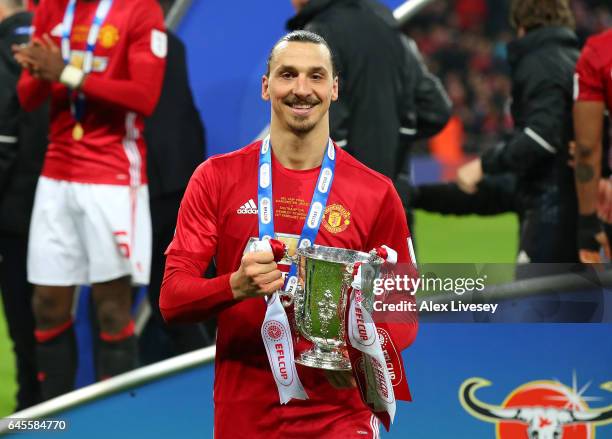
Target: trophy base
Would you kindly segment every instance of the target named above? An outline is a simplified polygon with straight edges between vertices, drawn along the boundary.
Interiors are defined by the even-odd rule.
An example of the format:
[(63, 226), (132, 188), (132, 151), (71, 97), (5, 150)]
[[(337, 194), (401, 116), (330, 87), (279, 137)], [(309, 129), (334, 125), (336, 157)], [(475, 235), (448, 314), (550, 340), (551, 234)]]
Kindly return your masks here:
[(340, 351), (324, 351), (314, 348), (301, 354), (295, 361), (299, 364), (310, 367), (321, 369), (337, 371), (351, 371), (351, 364), (348, 358), (344, 357)]

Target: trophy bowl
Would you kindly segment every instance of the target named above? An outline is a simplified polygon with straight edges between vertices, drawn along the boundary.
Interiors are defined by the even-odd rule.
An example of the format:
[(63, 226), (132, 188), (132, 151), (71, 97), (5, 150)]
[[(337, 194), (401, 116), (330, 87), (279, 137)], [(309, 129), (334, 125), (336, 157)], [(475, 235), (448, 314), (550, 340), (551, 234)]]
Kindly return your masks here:
[(353, 279), (354, 263), (362, 262), (362, 292), (366, 302), (372, 302), (374, 281), (379, 275), (383, 259), (374, 254), (339, 248), (314, 245), (297, 250), (298, 281), (294, 299), (295, 323), (300, 334), (313, 343), (312, 349), (302, 353), (296, 358), (296, 362), (306, 366), (323, 369), (341, 371), (352, 370), (345, 342), (345, 321), (348, 299), (347, 295)]

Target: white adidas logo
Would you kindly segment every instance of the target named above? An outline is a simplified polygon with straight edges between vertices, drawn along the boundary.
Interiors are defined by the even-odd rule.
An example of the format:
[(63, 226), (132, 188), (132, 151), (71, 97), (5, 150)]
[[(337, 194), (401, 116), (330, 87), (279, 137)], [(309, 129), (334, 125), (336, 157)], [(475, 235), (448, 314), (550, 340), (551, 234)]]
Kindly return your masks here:
[(253, 199), (249, 199), (249, 201), (236, 210), (238, 214), (257, 214), (258, 210), (256, 204), (255, 204)]

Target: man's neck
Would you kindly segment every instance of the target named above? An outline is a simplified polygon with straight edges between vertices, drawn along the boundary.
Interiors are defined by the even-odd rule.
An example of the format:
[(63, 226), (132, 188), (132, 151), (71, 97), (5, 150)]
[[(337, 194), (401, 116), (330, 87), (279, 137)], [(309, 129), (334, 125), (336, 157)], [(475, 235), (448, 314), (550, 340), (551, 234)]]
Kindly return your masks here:
[(329, 130), (314, 130), (303, 135), (298, 135), (284, 129), (277, 129), (272, 123), (270, 131), (270, 141), (275, 158), (284, 167), (288, 169), (299, 170), (313, 169), (321, 165), (329, 137)]

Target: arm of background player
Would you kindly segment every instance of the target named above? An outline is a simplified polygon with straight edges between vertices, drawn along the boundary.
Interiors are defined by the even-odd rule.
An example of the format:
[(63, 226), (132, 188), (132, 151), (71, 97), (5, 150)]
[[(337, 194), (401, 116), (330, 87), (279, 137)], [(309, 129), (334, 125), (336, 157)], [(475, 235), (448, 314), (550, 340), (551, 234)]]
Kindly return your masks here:
[(598, 197), (598, 188), (602, 156), (602, 141), (604, 110), (604, 102), (590, 101), (579, 101), (575, 103), (573, 112), (576, 143), (575, 160), (575, 179), (580, 215), (590, 215), (596, 213)]
[[(40, 80), (33, 77), (27, 69), (23, 69), (17, 85), (17, 91), (20, 103), (23, 109), (27, 111), (34, 111), (45, 102), (49, 95), (51, 90), (51, 84), (47, 81)], [(39, 12), (34, 15), (33, 23), (34, 31), (33, 38), (42, 38), (42, 34), (47, 30), (44, 20), (46, 16), (47, 6), (48, 1), (42, 1), (38, 7)]]
[(175, 236), (167, 251), (166, 267), (160, 295), (160, 311), (167, 322), (200, 322), (215, 315), (222, 310), (236, 303), (229, 281), (230, 273), (208, 280), (202, 277), (216, 251), (217, 245), (217, 220), (218, 192), (212, 164), (209, 160), (197, 169), (190, 181), (180, 206)]
[(421, 185), (413, 189), (412, 201), (410, 207), (443, 214), (462, 215), (476, 214), (481, 215), (495, 215), (503, 213), (516, 211), (517, 207), (515, 203), (516, 175), (512, 174), (501, 174), (497, 175), (484, 175), (483, 179), (478, 183), (476, 192), (472, 194), (465, 193), (456, 183), (438, 183)]
[(543, 161), (552, 160), (556, 154), (562, 153), (561, 148), (567, 149), (570, 145), (562, 145), (562, 134), (565, 130), (563, 124), (565, 120), (565, 115), (568, 110), (565, 100), (566, 93), (560, 85), (556, 84), (546, 77), (537, 75), (542, 73), (543, 69), (538, 66), (531, 66), (536, 72), (525, 80), (523, 101), (524, 115), (524, 128), (515, 131), (513, 136), (508, 142), (499, 144), (485, 152), (482, 157), (482, 170), (488, 174), (496, 174), (504, 172), (512, 172), (523, 175)]
[[(399, 196), (390, 182), (379, 211), (375, 226), (369, 235), (366, 250), (386, 245), (398, 253), (398, 269), (395, 274), (415, 276), (416, 272), (411, 264), (416, 264), (412, 248), (407, 247), (410, 236), (403, 206)], [(418, 330), (418, 318), (416, 312), (402, 312), (400, 316), (395, 312), (374, 314), (375, 321), (385, 322), (397, 347), (402, 350), (411, 345), (415, 340)], [(394, 293), (387, 297), (385, 303), (396, 303), (402, 300), (408, 300), (414, 302), (416, 295)]]
[[(136, 9), (133, 15), (129, 32), (130, 43), (128, 57), (130, 79), (111, 79), (92, 74), (86, 77), (81, 89), (87, 97), (103, 101), (146, 116), (152, 115), (160, 95), (164, 72), (167, 41), (161, 41), (167, 38), (164, 31), (163, 16), (160, 8), (152, 2), (149, 9)], [(146, 2), (139, 2), (142, 6), (147, 6)]]
[(601, 168), (604, 107), (604, 90), (599, 69), (596, 64), (600, 58), (595, 49), (587, 42), (577, 63), (575, 79), (575, 102), (573, 112), (576, 145), (575, 156), (575, 179), (580, 215), (590, 215), (596, 213), (598, 193), (598, 186)]

